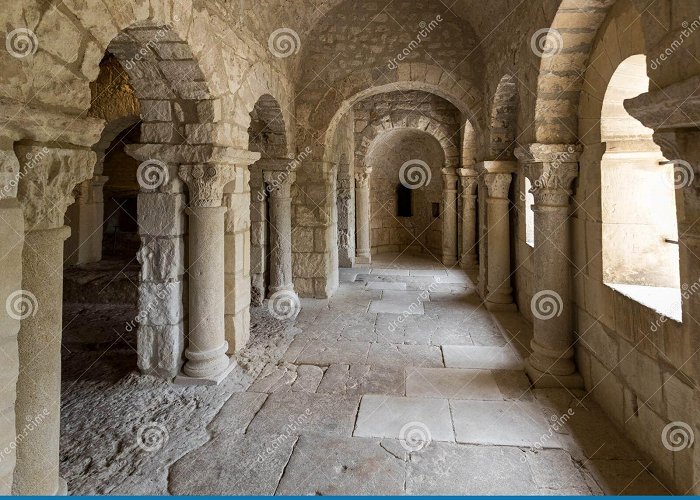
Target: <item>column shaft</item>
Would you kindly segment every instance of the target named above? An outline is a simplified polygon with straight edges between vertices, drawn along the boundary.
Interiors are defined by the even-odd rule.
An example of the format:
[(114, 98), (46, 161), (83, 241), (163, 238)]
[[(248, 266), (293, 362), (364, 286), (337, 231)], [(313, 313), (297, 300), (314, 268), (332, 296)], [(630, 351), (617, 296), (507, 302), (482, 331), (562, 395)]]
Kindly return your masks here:
[(294, 292), (292, 269), (292, 250), (291, 199), (291, 185), (295, 179), (293, 172), (271, 172), (265, 172), (265, 180), (269, 185), (270, 194), (268, 199), (269, 207), (270, 231), (270, 286), (269, 295), (282, 291)]
[(196, 378), (207, 378), (212, 377), (216, 379), (232, 365), (227, 355), (228, 344), (225, 340), (224, 321), (225, 292), (224, 287), (224, 216), (226, 209), (222, 207), (192, 207), (187, 210), (189, 217), (190, 264), (189, 269), (189, 320), (190, 324), (189, 345), (185, 352), (187, 360), (183, 370), (186, 375)]
[(369, 186), (371, 169), (367, 169), (356, 174), (356, 219), (357, 257), (356, 262), (362, 264), (367, 264), (371, 263), (370, 222), (370, 191)]
[(486, 305), (489, 310), (511, 310), (515, 309), (512, 298), (510, 262), (510, 225), (508, 193), (512, 177), (511, 173), (487, 173), (485, 179), (488, 189), (487, 214), (488, 238), (487, 242), (488, 262), (487, 276), (488, 290)]
[(477, 224), (476, 203), (477, 197), (474, 193), (476, 188), (477, 180), (477, 172), (469, 169), (459, 169), (461, 184), (462, 236), (462, 252), (460, 256), (460, 263), (462, 268), (467, 269), (473, 269), (478, 265), (477, 250)]
[(17, 464), (14, 476), (13, 495), (54, 495), (66, 493), (66, 484), (59, 476), (59, 456), (61, 380), (62, 296), (63, 245), (71, 231), (66, 227), (32, 231), (26, 234), (22, 260), (23, 275), (22, 282), (22, 293), (25, 303), (18, 339), (19, 359), (21, 368), (17, 383), (16, 421), (17, 449)]
[(457, 212), (458, 208), (457, 197), (457, 176), (451, 168), (445, 168), (443, 171), (443, 211), (442, 215), (443, 219), (442, 238), (442, 261), (445, 266), (453, 266), (457, 264), (458, 252), (457, 227)]

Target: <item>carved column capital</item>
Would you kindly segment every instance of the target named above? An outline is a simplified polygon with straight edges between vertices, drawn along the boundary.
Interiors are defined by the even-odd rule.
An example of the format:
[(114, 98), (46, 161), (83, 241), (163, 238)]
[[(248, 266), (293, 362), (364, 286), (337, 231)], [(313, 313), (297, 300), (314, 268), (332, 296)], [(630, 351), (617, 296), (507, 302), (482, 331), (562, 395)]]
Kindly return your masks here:
[(236, 170), (233, 165), (197, 164), (193, 165), (181, 165), (178, 171), (180, 178), (188, 185), (190, 197), (190, 205), (193, 207), (221, 207), (222, 205), (224, 187), (236, 178)]
[(462, 197), (474, 195), (476, 194), (476, 188), (478, 184), (478, 174), (477, 170), (464, 168), (457, 170), (459, 177), (462, 189)]
[(369, 188), (369, 183), (372, 171), (372, 168), (367, 168), (356, 172), (355, 173), (356, 188)]
[(484, 180), (488, 190), (489, 198), (507, 199), (512, 178), (511, 173), (486, 173), (484, 176)]
[(16, 150), (20, 161), (18, 175), (17, 197), (24, 211), (26, 230), (49, 229), (63, 227), (65, 211), (74, 201), (74, 189), (76, 185), (91, 177), (95, 161), (95, 152), (84, 149), (65, 149), (31, 145), (17, 145)]
[(522, 164), (541, 163), (561, 164), (566, 163), (577, 163), (584, 147), (579, 144), (549, 144), (534, 143), (516, 148), (515, 155)]
[(267, 185), (267, 190), (271, 198), (291, 198), (291, 187), (296, 179), (296, 173), (287, 171), (263, 171), (263, 175), (264, 181)]
[(578, 175), (578, 163), (566, 163), (559, 165), (552, 163), (534, 163), (526, 166), (526, 170), (528, 178), (535, 179), (532, 183), (532, 187), (529, 191), (535, 196), (535, 205), (565, 206), (569, 206), (569, 198), (572, 192), (571, 185)]

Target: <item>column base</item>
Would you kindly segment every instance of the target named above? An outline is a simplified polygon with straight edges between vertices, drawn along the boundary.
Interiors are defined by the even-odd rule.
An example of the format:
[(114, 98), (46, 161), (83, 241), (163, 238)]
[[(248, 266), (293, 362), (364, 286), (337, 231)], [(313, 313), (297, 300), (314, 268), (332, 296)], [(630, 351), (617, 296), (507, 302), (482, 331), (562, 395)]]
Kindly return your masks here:
[(554, 375), (542, 372), (532, 366), (528, 360), (525, 361), (525, 366), (527, 374), (534, 388), (550, 388), (585, 389), (584, 381), (581, 375), (577, 372), (569, 375)]
[(182, 372), (176, 376), (173, 383), (180, 386), (217, 386), (232, 372), (237, 365), (234, 357), (230, 357), (228, 366), (222, 371), (215, 375), (204, 377), (194, 377), (187, 375)]
[(450, 256), (448, 257), (443, 257), (442, 262), (443, 265), (448, 266), (453, 266), (457, 265), (458, 261), (455, 257)]
[(517, 312), (517, 305), (514, 303), (500, 303), (492, 302), (487, 299), (485, 302), (486, 310), (494, 312)]
[(460, 262), (460, 267), (463, 269), (467, 270), (478, 269), (479, 265), (477, 260), (474, 256), (471, 256), (467, 257), (463, 257)]
[(281, 286), (277, 287), (271, 286), (268, 287), (268, 297), (266, 298), (269, 298), (276, 293), (284, 291), (289, 292), (290, 295), (297, 295), (294, 290), (294, 288), (293, 284), (291, 285)]
[(357, 255), (355, 261), (356, 264), (371, 264), (371, 255)]

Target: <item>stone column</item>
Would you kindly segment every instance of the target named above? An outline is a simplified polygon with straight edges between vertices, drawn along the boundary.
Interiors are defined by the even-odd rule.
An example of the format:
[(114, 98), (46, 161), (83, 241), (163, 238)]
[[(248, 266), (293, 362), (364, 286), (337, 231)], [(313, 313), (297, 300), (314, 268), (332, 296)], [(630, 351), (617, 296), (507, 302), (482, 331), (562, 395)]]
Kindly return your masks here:
[(372, 168), (365, 168), (355, 173), (356, 213), (356, 236), (357, 240), (356, 249), (356, 263), (361, 264), (371, 264), (371, 251), (370, 234), (371, 230), (370, 213), (370, 179)]
[(457, 187), (458, 177), (455, 168), (442, 168), (443, 184), (443, 209), (442, 216), (443, 220), (442, 235), (442, 261), (445, 266), (453, 266), (457, 264), (458, 260), (458, 247), (457, 214), (458, 210)]
[(571, 266), (570, 229), (569, 225), (571, 184), (578, 174), (578, 159), (580, 152), (575, 146), (532, 144), (517, 150), (518, 157), (525, 165), (525, 171), (532, 184), (535, 235), (534, 248), (534, 291), (531, 303), (534, 337), (531, 343), (532, 352), (527, 363), (528, 375), (537, 387), (583, 387), (583, 381), (576, 371), (574, 360), (574, 346), (575, 340), (572, 321), (572, 304), (570, 295), (572, 270)]
[(186, 213), (189, 217), (188, 232), (189, 236), (189, 344), (185, 351), (186, 362), (183, 368), (183, 374), (176, 377), (176, 383), (198, 385), (217, 385), (233, 370), (235, 363), (227, 354), (229, 347), (225, 337), (224, 311), (225, 307), (224, 244), (224, 220), (226, 209), (222, 204), (225, 185), (236, 178), (234, 166), (223, 164), (180, 165), (179, 176), (188, 184), (190, 200)]
[[(3, 270), (3, 275), (0, 281), (0, 337), (0, 357), (3, 361), (0, 365), (0, 451), (3, 455), (0, 465), (0, 495), (10, 495), (12, 491), (13, 474), (16, 461), (15, 444), (16, 444), (15, 415), (16, 391), (19, 363), (17, 336), (20, 328), (21, 310), (17, 310), (11, 305), (22, 297), (16, 292), (22, 289), (22, 256), (24, 241), (24, 220), (22, 210), (17, 199), (17, 183), (19, 178), (20, 166), (12, 147), (13, 139), (2, 137), (0, 141), (0, 235), (0, 266)], [(3, 314), (10, 309), (14, 314)]]
[(355, 258), (355, 215), (352, 209), (354, 200), (354, 194), (352, 184), (352, 178), (347, 171), (349, 165), (340, 164), (337, 182), (337, 196), (338, 230), (339, 264), (340, 268), (350, 268), (354, 266)]
[(17, 441), (17, 463), (14, 475), (13, 495), (53, 495), (66, 493), (66, 483), (59, 476), (60, 397), (61, 387), (62, 278), (64, 242), (71, 230), (63, 225), (66, 208), (73, 202), (72, 193), (75, 185), (92, 176), (95, 154), (89, 150), (43, 148), (36, 146), (16, 146), (18, 156), (28, 160), (18, 187), (18, 198), (23, 209), (26, 233), (22, 259), (22, 282), (20, 290), (15, 291), (14, 310), (21, 320), (18, 342), (20, 370), (17, 382), (16, 423), (16, 435), (24, 437)]
[(461, 188), (462, 232), (462, 253), (460, 257), (460, 263), (462, 268), (467, 269), (472, 269), (476, 268), (478, 264), (477, 251), (477, 236), (476, 191), (478, 179), (478, 174), (476, 170), (466, 168), (458, 169), (458, 174), (460, 178)]
[(294, 294), (292, 267), (291, 187), (295, 180), (296, 176), (295, 172), (268, 170), (263, 173), (269, 195), (268, 200), (270, 232), (270, 277), (269, 296), (282, 291)]
[(251, 289), (251, 306), (261, 306), (266, 296), (269, 269), (268, 264), (268, 249), (269, 245), (268, 238), (268, 194), (264, 182), (262, 170), (257, 162), (250, 167), (250, 188), (251, 192), (250, 213), (251, 234), (250, 239), (251, 252), (250, 259)]
[(76, 187), (74, 194), (75, 202), (68, 209), (66, 215), (66, 222), (71, 228), (71, 235), (65, 244), (66, 264), (71, 265), (98, 262), (102, 259), (102, 244), (104, 217), (104, 207), (103, 188), (109, 177), (97, 175), (91, 179), (84, 181)]
[(509, 191), (513, 173), (515, 169), (515, 162), (509, 161), (482, 162), (481, 166), (484, 172), (484, 181), (488, 191), (487, 206), (487, 244), (488, 260), (487, 279), (488, 285), (486, 301), (486, 305), (489, 310), (501, 311), (506, 310), (517, 310), (512, 298), (510, 259), (510, 236)]

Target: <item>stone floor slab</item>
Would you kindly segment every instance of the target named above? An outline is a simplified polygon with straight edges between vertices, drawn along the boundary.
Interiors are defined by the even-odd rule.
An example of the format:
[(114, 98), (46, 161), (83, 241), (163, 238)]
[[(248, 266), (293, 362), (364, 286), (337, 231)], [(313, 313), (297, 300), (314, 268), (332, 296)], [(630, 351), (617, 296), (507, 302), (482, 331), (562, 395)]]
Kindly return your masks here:
[(462, 401), (454, 400), (450, 402), (457, 442), (472, 444), (516, 446), (551, 448), (559, 447), (559, 440), (556, 433), (549, 426), (539, 406), (532, 403), (517, 401)]
[(366, 289), (379, 290), (384, 290), (405, 291), (408, 285), (404, 282), (391, 282), (373, 281), (366, 284)]
[(228, 399), (214, 419), (209, 423), (208, 430), (214, 435), (220, 433), (226, 433), (229, 435), (241, 435), (245, 433), (249, 424), (252, 420), (267, 398), (267, 394), (263, 394), (254, 392), (246, 392), (242, 393), (235, 393)]
[(482, 400), (491, 400), (502, 401), (503, 397), (493, 376), (489, 370), (483, 370), (436, 368), (407, 368), (406, 396), (413, 397)]
[(355, 429), (353, 435), (361, 437), (378, 437), (409, 440), (418, 437), (422, 440), (428, 440), (454, 442), (454, 435), (449, 408), (448, 400), (399, 397), (376, 395), (365, 395), (362, 399)]
[(404, 493), (405, 463), (382, 448), (379, 441), (355, 437), (347, 438), (305, 434), (300, 437), (278, 487), (277, 495), (399, 495)]
[(314, 394), (302, 392), (271, 394), (248, 427), (248, 433), (265, 433), (270, 434), (286, 432), (293, 423), (293, 433), (298, 435), (304, 432), (317, 432), (332, 435), (351, 436), (353, 429), (359, 401), (359, 396), (344, 396), (325, 394)]
[(469, 346), (451, 346), (447, 345), (442, 347), (446, 367), (461, 368), (486, 369), (515, 370), (522, 370), (524, 367), (522, 360), (513, 349), (507, 346), (503, 347)]
[(527, 463), (521, 460), (523, 452), (516, 448), (484, 446), (471, 446), (433, 442), (419, 451), (412, 453), (408, 465), (406, 487), (407, 494), (420, 495), (531, 495), (540, 493), (540, 488), (535, 484)]
[(371, 344), (367, 361), (371, 365), (385, 365), (399, 367), (443, 367), (442, 355), (439, 347), (423, 345), (408, 345), (376, 343)]
[(405, 377), (403, 368), (383, 365), (331, 365), (327, 370), (317, 391), (319, 393), (344, 394), (379, 394), (405, 396)]
[(173, 465), (170, 475), (169, 492), (174, 495), (229, 495), (234, 493), (248, 495), (273, 495), (291, 455), (298, 436), (282, 434), (259, 434), (255, 433), (237, 437), (221, 434), (208, 443), (183, 457)]
[(370, 347), (369, 342), (335, 341), (328, 342), (309, 342), (293, 362), (300, 364), (309, 364), (322, 365), (326, 366), (332, 364), (365, 364)]

